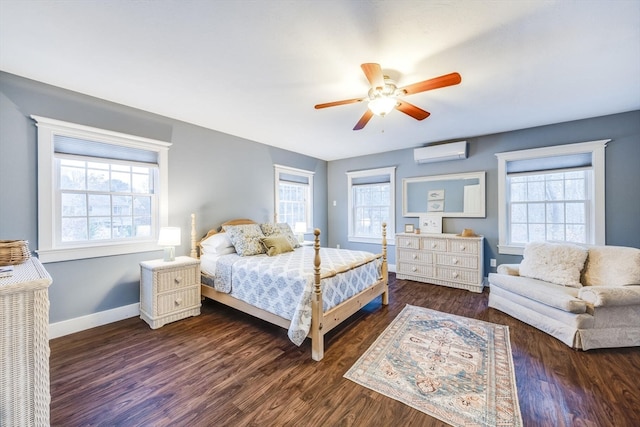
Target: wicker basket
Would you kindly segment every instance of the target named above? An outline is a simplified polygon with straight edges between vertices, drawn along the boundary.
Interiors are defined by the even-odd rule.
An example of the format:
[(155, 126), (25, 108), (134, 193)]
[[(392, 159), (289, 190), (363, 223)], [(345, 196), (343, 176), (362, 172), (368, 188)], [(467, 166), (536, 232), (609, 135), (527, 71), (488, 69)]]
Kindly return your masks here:
[(28, 248), (28, 241), (24, 240), (0, 240), (0, 266), (3, 266), (20, 264), (26, 261), (30, 258), (31, 254)]

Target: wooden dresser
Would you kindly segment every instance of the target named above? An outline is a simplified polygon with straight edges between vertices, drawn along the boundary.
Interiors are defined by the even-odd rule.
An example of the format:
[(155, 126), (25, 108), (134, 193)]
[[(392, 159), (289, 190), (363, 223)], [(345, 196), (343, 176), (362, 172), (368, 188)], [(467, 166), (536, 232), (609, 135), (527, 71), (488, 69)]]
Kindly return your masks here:
[(30, 258), (25, 262), (14, 266), (14, 271), (11, 276), (0, 278), (0, 330), (3, 335), (0, 339), (0, 426), (48, 426), (50, 417), (49, 338), (49, 307), (48, 288), (53, 280), (37, 258)]
[(398, 233), (396, 237), (396, 278), (405, 279), (469, 290), (475, 292), (482, 292), (484, 279), (483, 272), (484, 261), (483, 252), (483, 243), (484, 237), (461, 237), (455, 234), (420, 234)]

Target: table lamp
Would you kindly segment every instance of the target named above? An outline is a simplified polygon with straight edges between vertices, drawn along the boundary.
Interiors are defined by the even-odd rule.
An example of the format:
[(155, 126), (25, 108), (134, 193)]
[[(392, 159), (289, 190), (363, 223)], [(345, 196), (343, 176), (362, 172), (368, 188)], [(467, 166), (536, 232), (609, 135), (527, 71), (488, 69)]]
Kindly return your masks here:
[(164, 246), (164, 261), (166, 262), (175, 261), (175, 246), (179, 246), (181, 243), (181, 231), (179, 227), (161, 227), (159, 232), (158, 245)]

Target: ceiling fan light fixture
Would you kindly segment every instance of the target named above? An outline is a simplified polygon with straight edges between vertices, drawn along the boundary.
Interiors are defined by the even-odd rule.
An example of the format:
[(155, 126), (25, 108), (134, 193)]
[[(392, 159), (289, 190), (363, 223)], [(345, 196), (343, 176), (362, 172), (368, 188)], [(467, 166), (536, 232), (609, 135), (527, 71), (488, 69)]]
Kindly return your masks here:
[(375, 114), (379, 116), (383, 116), (387, 114), (394, 109), (397, 104), (397, 100), (395, 98), (384, 96), (377, 96), (369, 101), (368, 108)]

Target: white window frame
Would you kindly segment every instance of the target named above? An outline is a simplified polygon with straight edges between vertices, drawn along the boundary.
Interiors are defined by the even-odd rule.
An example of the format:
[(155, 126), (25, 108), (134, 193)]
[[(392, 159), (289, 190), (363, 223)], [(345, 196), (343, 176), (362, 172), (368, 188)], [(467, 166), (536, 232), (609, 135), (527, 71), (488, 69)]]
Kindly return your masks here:
[(353, 182), (354, 178), (363, 178), (384, 175), (389, 175), (390, 179), (389, 183), (390, 187), (390, 198), (389, 217), (386, 228), (388, 245), (395, 245), (395, 195), (396, 191), (395, 180), (395, 166), (389, 167), (349, 172), (346, 172), (348, 181), (348, 242), (381, 244), (381, 238), (362, 237), (355, 235), (354, 224)]
[(275, 177), (274, 186), (274, 217), (276, 222), (281, 222), (279, 219), (279, 194), (280, 174), (295, 175), (306, 178), (308, 181), (309, 193), (309, 197), (306, 203), (306, 218), (305, 220), (307, 228), (305, 233), (313, 233), (314, 224), (313, 226), (314, 191), (313, 180), (315, 172), (295, 168), (281, 165), (274, 164)]
[[(168, 224), (168, 150), (171, 143), (91, 127), (33, 115), (37, 127), (38, 157), (38, 245), (37, 251), (40, 261), (47, 263), (160, 250), (157, 244), (157, 235), (159, 228)], [(54, 138), (57, 135), (65, 136), (108, 144), (157, 152), (159, 181), (156, 189), (158, 193), (158, 229), (153, 230), (150, 238), (121, 242), (105, 241), (80, 242), (72, 245), (61, 245), (56, 242), (55, 234), (60, 222), (60, 216), (56, 209), (57, 185), (54, 145)]]
[(525, 160), (585, 153), (590, 153), (592, 157), (592, 164), (593, 184), (591, 189), (588, 219), (590, 223), (590, 231), (587, 244), (605, 245), (605, 148), (610, 139), (600, 140), (530, 149), (495, 154), (498, 159), (498, 211), (499, 233), (498, 251), (500, 254), (523, 255), (524, 245), (509, 244), (509, 238), (507, 180), (507, 163), (511, 161)]

